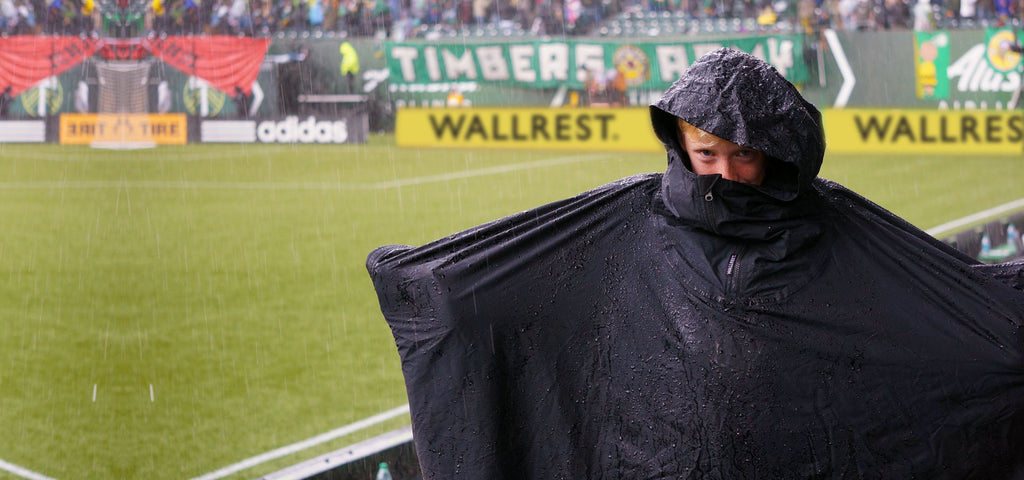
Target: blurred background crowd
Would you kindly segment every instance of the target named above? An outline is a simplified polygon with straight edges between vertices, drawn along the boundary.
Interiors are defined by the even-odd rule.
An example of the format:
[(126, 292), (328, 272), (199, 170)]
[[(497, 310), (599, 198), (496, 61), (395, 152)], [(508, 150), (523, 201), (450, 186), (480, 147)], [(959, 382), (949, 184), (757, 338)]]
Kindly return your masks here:
[[(986, 26), (1019, 25), (1024, 12), (1024, 0), (145, 0), (0, 0), (0, 35), (39, 34), (122, 36), (216, 34), (264, 36), (287, 32), (391, 38), (428, 38), (446, 35), (601, 35), (652, 35), (690, 31), (701, 26), (735, 31), (815, 31), (825, 28), (848, 30), (961, 28)], [(655, 22), (669, 32), (644, 27)]]

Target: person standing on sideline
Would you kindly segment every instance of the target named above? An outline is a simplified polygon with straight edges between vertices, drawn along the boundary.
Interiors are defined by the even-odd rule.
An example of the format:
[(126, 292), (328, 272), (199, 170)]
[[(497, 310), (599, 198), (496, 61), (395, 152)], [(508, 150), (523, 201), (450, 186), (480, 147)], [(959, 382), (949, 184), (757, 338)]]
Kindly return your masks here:
[(358, 55), (354, 47), (348, 41), (344, 41), (339, 48), (339, 52), (341, 55), (340, 72), (345, 81), (346, 93), (352, 94), (356, 93), (355, 82), (355, 78), (359, 73), (360, 68)]

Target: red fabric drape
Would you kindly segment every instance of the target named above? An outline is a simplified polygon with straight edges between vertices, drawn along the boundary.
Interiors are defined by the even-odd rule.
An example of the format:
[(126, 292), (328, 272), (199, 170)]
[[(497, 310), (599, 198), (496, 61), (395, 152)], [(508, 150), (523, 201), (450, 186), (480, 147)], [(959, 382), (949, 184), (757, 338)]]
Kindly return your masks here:
[(149, 54), (144, 45), (142, 39), (120, 39), (113, 38), (109, 39), (105, 39), (99, 49), (99, 54), (104, 58), (108, 60), (138, 60), (144, 58)]
[(177, 36), (150, 39), (143, 43), (153, 54), (175, 68), (187, 74), (197, 76), (229, 95), (235, 95), (235, 87), (239, 88), (247, 95), (251, 94), (252, 85), (256, 78), (269, 46), (270, 38), (250, 38), (221, 35), (215, 36)]
[(26, 35), (0, 38), (0, 92), (10, 85), (12, 96), (16, 96), (48, 77), (62, 73), (95, 53), (98, 47), (98, 40), (90, 38), (70, 37), (35, 36)]
[[(217, 36), (178, 36), (148, 39), (141, 42), (141, 46), (173, 67), (189, 75), (196, 75), (227, 94), (234, 95), (236, 86), (249, 96), (269, 46), (270, 38), (249, 38), (221, 35)], [(0, 93), (8, 86), (12, 87), (11, 95), (16, 96), (51, 75), (58, 75), (81, 62), (101, 48), (113, 57), (125, 59), (138, 59), (142, 56), (137, 45), (129, 41), (112, 41), (110, 45), (100, 39), (73, 37), (31, 36), (0, 37)]]

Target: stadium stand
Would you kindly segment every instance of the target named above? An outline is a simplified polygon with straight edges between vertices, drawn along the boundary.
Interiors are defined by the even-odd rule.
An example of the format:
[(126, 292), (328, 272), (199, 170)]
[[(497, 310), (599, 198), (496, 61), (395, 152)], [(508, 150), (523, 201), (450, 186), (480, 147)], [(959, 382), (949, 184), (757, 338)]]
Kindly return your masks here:
[(1007, 217), (995, 219), (976, 227), (966, 229), (944, 238), (945, 242), (963, 253), (984, 263), (994, 263), (1024, 259), (1024, 245), (1020, 232), (1024, 232), (1024, 212), (1018, 212)]
[[(670, 34), (730, 34), (750, 32), (772, 32), (815, 31), (825, 27), (846, 30), (908, 29), (913, 27), (912, 0), (797, 0), (671, 1), (613, 0), (602, 1), (560, 0), (489, 2), (485, 0), (0, 0), (0, 35), (47, 34), (135, 37), (151, 34), (225, 34), (287, 38), (371, 36), (394, 39), (437, 39), (455, 37), (502, 37), (584, 35), (608, 37), (643, 37)], [(1024, 2), (979, 3), (975, 15), (963, 17), (956, 2), (930, 0), (932, 27), (943, 29), (974, 29), (1005, 25), (1024, 26)]]

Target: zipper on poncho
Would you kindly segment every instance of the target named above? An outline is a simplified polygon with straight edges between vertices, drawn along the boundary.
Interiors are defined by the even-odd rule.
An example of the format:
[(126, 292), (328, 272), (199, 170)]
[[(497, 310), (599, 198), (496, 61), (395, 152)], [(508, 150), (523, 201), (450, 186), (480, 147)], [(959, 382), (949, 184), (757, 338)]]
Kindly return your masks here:
[(732, 295), (739, 291), (741, 279), (741, 270), (740, 265), (742, 256), (744, 255), (746, 249), (742, 247), (730, 255), (726, 265), (725, 276), (725, 294), (728, 296)]
[(712, 192), (714, 186), (721, 177), (716, 175), (705, 189), (704, 197), (705, 203), (704, 207), (699, 209), (706, 225), (708, 229), (718, 235), (717, 226), (717, 221), (715, 213), (715, 207), (712, 202), (715, 198)]
[(720, 177), (721, 176), (716, 176), (707, 188), (704, 197), (704, 201), (710, 202), (714, 200), (714, 197), (712, 191), (713, 187)]

